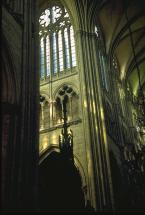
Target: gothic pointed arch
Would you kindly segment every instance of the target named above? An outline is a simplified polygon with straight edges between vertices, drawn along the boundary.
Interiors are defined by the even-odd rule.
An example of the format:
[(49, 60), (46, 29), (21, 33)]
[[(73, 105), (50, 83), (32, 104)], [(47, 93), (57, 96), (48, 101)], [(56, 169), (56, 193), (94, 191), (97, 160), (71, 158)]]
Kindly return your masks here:
[(63, 118), (63, 109), (62, 104), (65, 99), (67, 111), (67, 115), (68, 121), (74, 120), (78, 118), (79, 116), (79, 96), (74, 89), (72, 85), (67, 84), (63, 84), (58, 90), (56, 94), (55, 95), (55, 103), (56, 119), (56, 123), (58, 122), (62, 122)]
[(71, 69), (76, 66), (76, 52), (75, 47), (74, 32), (73, 27), (71, 23), (70, 17), (65, 7), (59, 2), (55, 1), (56, 2), (49, 2), (43, 9), (39, 18), (39, 29), (40, 51), (40, 76), (42, 80), (47, 78), (49, 80), (53, 77), (59, 75), (57, 74), (61, 74), (64, 70), (67, 72), (67, 70)]
[(73, 163), (70, 162), (64, 159), (60, 153), (56, 151), (52, 151), (43, 161), (39, 166), (40, 183), (39, 185), (40, 197), (39, 202), (40, 200), (40, 210), (47, 213), (48, 211), (52, 213), (72, 212), (83, 212), (85, 208), (85, 203), (84, 194), (82, 188), (82, 182), (80, 174), (78, 170)]

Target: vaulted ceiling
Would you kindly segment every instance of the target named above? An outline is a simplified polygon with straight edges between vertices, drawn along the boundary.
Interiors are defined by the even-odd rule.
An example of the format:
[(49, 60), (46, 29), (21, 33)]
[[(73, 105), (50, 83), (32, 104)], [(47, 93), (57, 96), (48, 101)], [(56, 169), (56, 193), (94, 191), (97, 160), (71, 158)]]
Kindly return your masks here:
[(102, 30), (104, 34), (106, 49), (107, 53), (111, 55), (115, 55), (118, 61), (119, 66), (120, 70), (120, 76), (121, 80), (127, 80), (131, 83), (132, 88), (135, 95), (139, 86), (139, 81), (138, 74), (139, 72), (141, 85), (145, 84), (145, 1), (139, 1), (141, 0), (136, 1), (132, 0), (128, 1), (118, 0), (119, 1), (111, 0), (106, 0), (102, 6), (99, 11), (99, 20), (101, 24)]

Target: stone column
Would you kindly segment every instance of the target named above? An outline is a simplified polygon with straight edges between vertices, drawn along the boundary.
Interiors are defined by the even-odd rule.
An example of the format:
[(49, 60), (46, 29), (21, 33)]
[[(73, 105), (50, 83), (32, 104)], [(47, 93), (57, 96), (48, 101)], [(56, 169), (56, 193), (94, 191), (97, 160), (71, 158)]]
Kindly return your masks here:
[[(34, 212), (37, 206), (37, 170), (39, 155), (39, 150), (38, 146), (39, 140), (39, 84), (38, 55), (38, 44), (39, 44), (37, 27), (34, 23), (38, 22), (36, 18), (36, 1), (29, 0), (13, 1), (13, 6), (16, 6), (19, 1), (20, 5), (24, 10), (16, 11), (19, 13), (24, 12), (21, 17), (22, 19), (22, 23), (17, 22), (18, 19), (14, 19), (12, 15), (16, 15), (14, 10), (7, 11), (3, 10), (3, 35), (10, 36), (5, 33), (10, 31), (16, 42), (15, 44), (13, 40), (8, 41), (8, 49), (5, 43), (4, 50), (7, 49), (7, 55), (10, 50), (11, 59), (5, 55), (4, 67), (5, 69), (6, 64), (10, 63), (9, 70), (3, 70), (6, 76), (6, 80), (10, 80), (8, 85), (8, 97), (10, 95), (10, 101), (6, 99), (7, 105), (4, 107), (7, 107), (8, 111), (4, 108), (3, 129), (3, 157), (5, 164), (3, 171), (4, 174), (2, 179), (4, 184), (3, 189), (5, 195), (3, 199), (4, 212), (12, 213), (29, 212), (29, 213)], [(13, 42), (13, 46), (11, 46), (11, 42)], [(19, 67), (19, 60), (21, 62)], [(16, 49), (17, 53), (13, 50)], [(10, 4), (10, 1), (6, 2)]]
[(76, 41), (77, 42), (76, 47), (78, 47), (79, 53), (79, 57), (78, 61), (79, 63), (78, 67), (79, 71), (80, 85), (81, 94), (83, 103), (82, 102), (83, 112), (83, 120), (84, 128), (85, 132), (84, 133), (86, 141), (86, 153), (88, 166), (89, 184), (89, 194), (93, 205), (97, 211), (103, 211), (105, 207), (108, 210), (112, 210), (114, 206), (111, 175), (108, 146), (106, 131), (103, 106), (101, 94), (100, 79), (98, 69), (98, 65), (96, 51), (97, 53), (96, 35), (82, 30), (78, 30), (75, 35)]
[[(63, 108), (63, 104), (64, 98), (62, 96), (60, 99), (61, 107), (62, 114), (61, 112), (61, 115), (63, 119), (64, 117)], [(64, 122), (62, 118), (61, 120), (62, 124)]]
[(41, 128), (44, 129), (44, 106), (45, 106), (43, 102), (41, 104), (41, 108), (42, 120), (42, 124)]
[(73, 120), (72, 110), (73, 106), (72, 108), (72, 102), (73, 96), (72, 95), (68, 95), (68, 101), (69, 107), (67, 115), (69, 116), (67, 117), (71, 119), (69, 120)]
[(37, 22), (37, 1), (29, 0), (24, 0), (23, 3), (24, 10), (23, 19), (23, 23), (22, 50), (22, 63), (21, 78), (20, 101), (19, 99), (20, 107), (19, 118), (17, 126), (17, 137), (15, 159), (15, 184), (14, 182), (16, 199), (14, 207), (16, 211), (30, 212), (34, 212), (37, 206), (37, 199), (38, 195), (37, 190), (37, 179), (38, 181), (37, 172), (39, 153), (39, 101), (40, 97), (39, 92), (39, 81), (38, 54), (39, 46)]
[(56, 101), (53, 101), (53, 105), (52, 103), (53, 107), (53, 121), (55, 125), (56, 123)]
[(50, 105), (50, 127), (54, 126), (53, 125), (53, 118), (54, 112), (53, 114), (54, 111), (53, 100), (50, 99), (49, 103)]

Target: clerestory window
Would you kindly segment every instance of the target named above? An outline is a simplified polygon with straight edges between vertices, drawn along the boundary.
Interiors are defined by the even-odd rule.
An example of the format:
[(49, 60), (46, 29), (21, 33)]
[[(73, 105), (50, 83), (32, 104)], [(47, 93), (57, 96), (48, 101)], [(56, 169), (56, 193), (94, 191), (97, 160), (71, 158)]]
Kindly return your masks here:
[(39, 27), (40, 49), (40, 75), (41, 79), (45, 79), (47, 77), (55, 75), (58, 73), (62, 72), (63, 70), (71, 68), (76, 66), (76, 53), (75, 48), (74, 31), (70, 21), (70, 18), (66, 10), (63, 6), (50, 6), (50, 7), (46, 9), (42, 13), (39, 19)]
[(98, 26), (95, 26), (95, 33), (97, 40), (97, 52), (99, 64), (100, 72), (101, 81), (103, 88), (105, 88), (108, 92), (109, 88), (108, 85), (109, 83), (107, 71), (107, 63), (106, 56), (104, 48), (104, 45), (102, 37), (101, 32)]

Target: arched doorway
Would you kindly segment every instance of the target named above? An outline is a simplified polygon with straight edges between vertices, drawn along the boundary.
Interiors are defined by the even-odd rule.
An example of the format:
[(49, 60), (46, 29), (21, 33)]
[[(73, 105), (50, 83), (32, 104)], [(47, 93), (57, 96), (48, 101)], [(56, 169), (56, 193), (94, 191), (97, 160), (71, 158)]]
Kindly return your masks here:
[(82, 183), (81, 178), (79, 172), (73, 163), (68, 160), (65, 160), (59, 152), (53, 152), (40, 164), (39, 169), (39, 192), (40, 212), (52, 213), (71, 212), (83, 212), (85, 208), (85, 202), (84, 195), (82, 189)]

